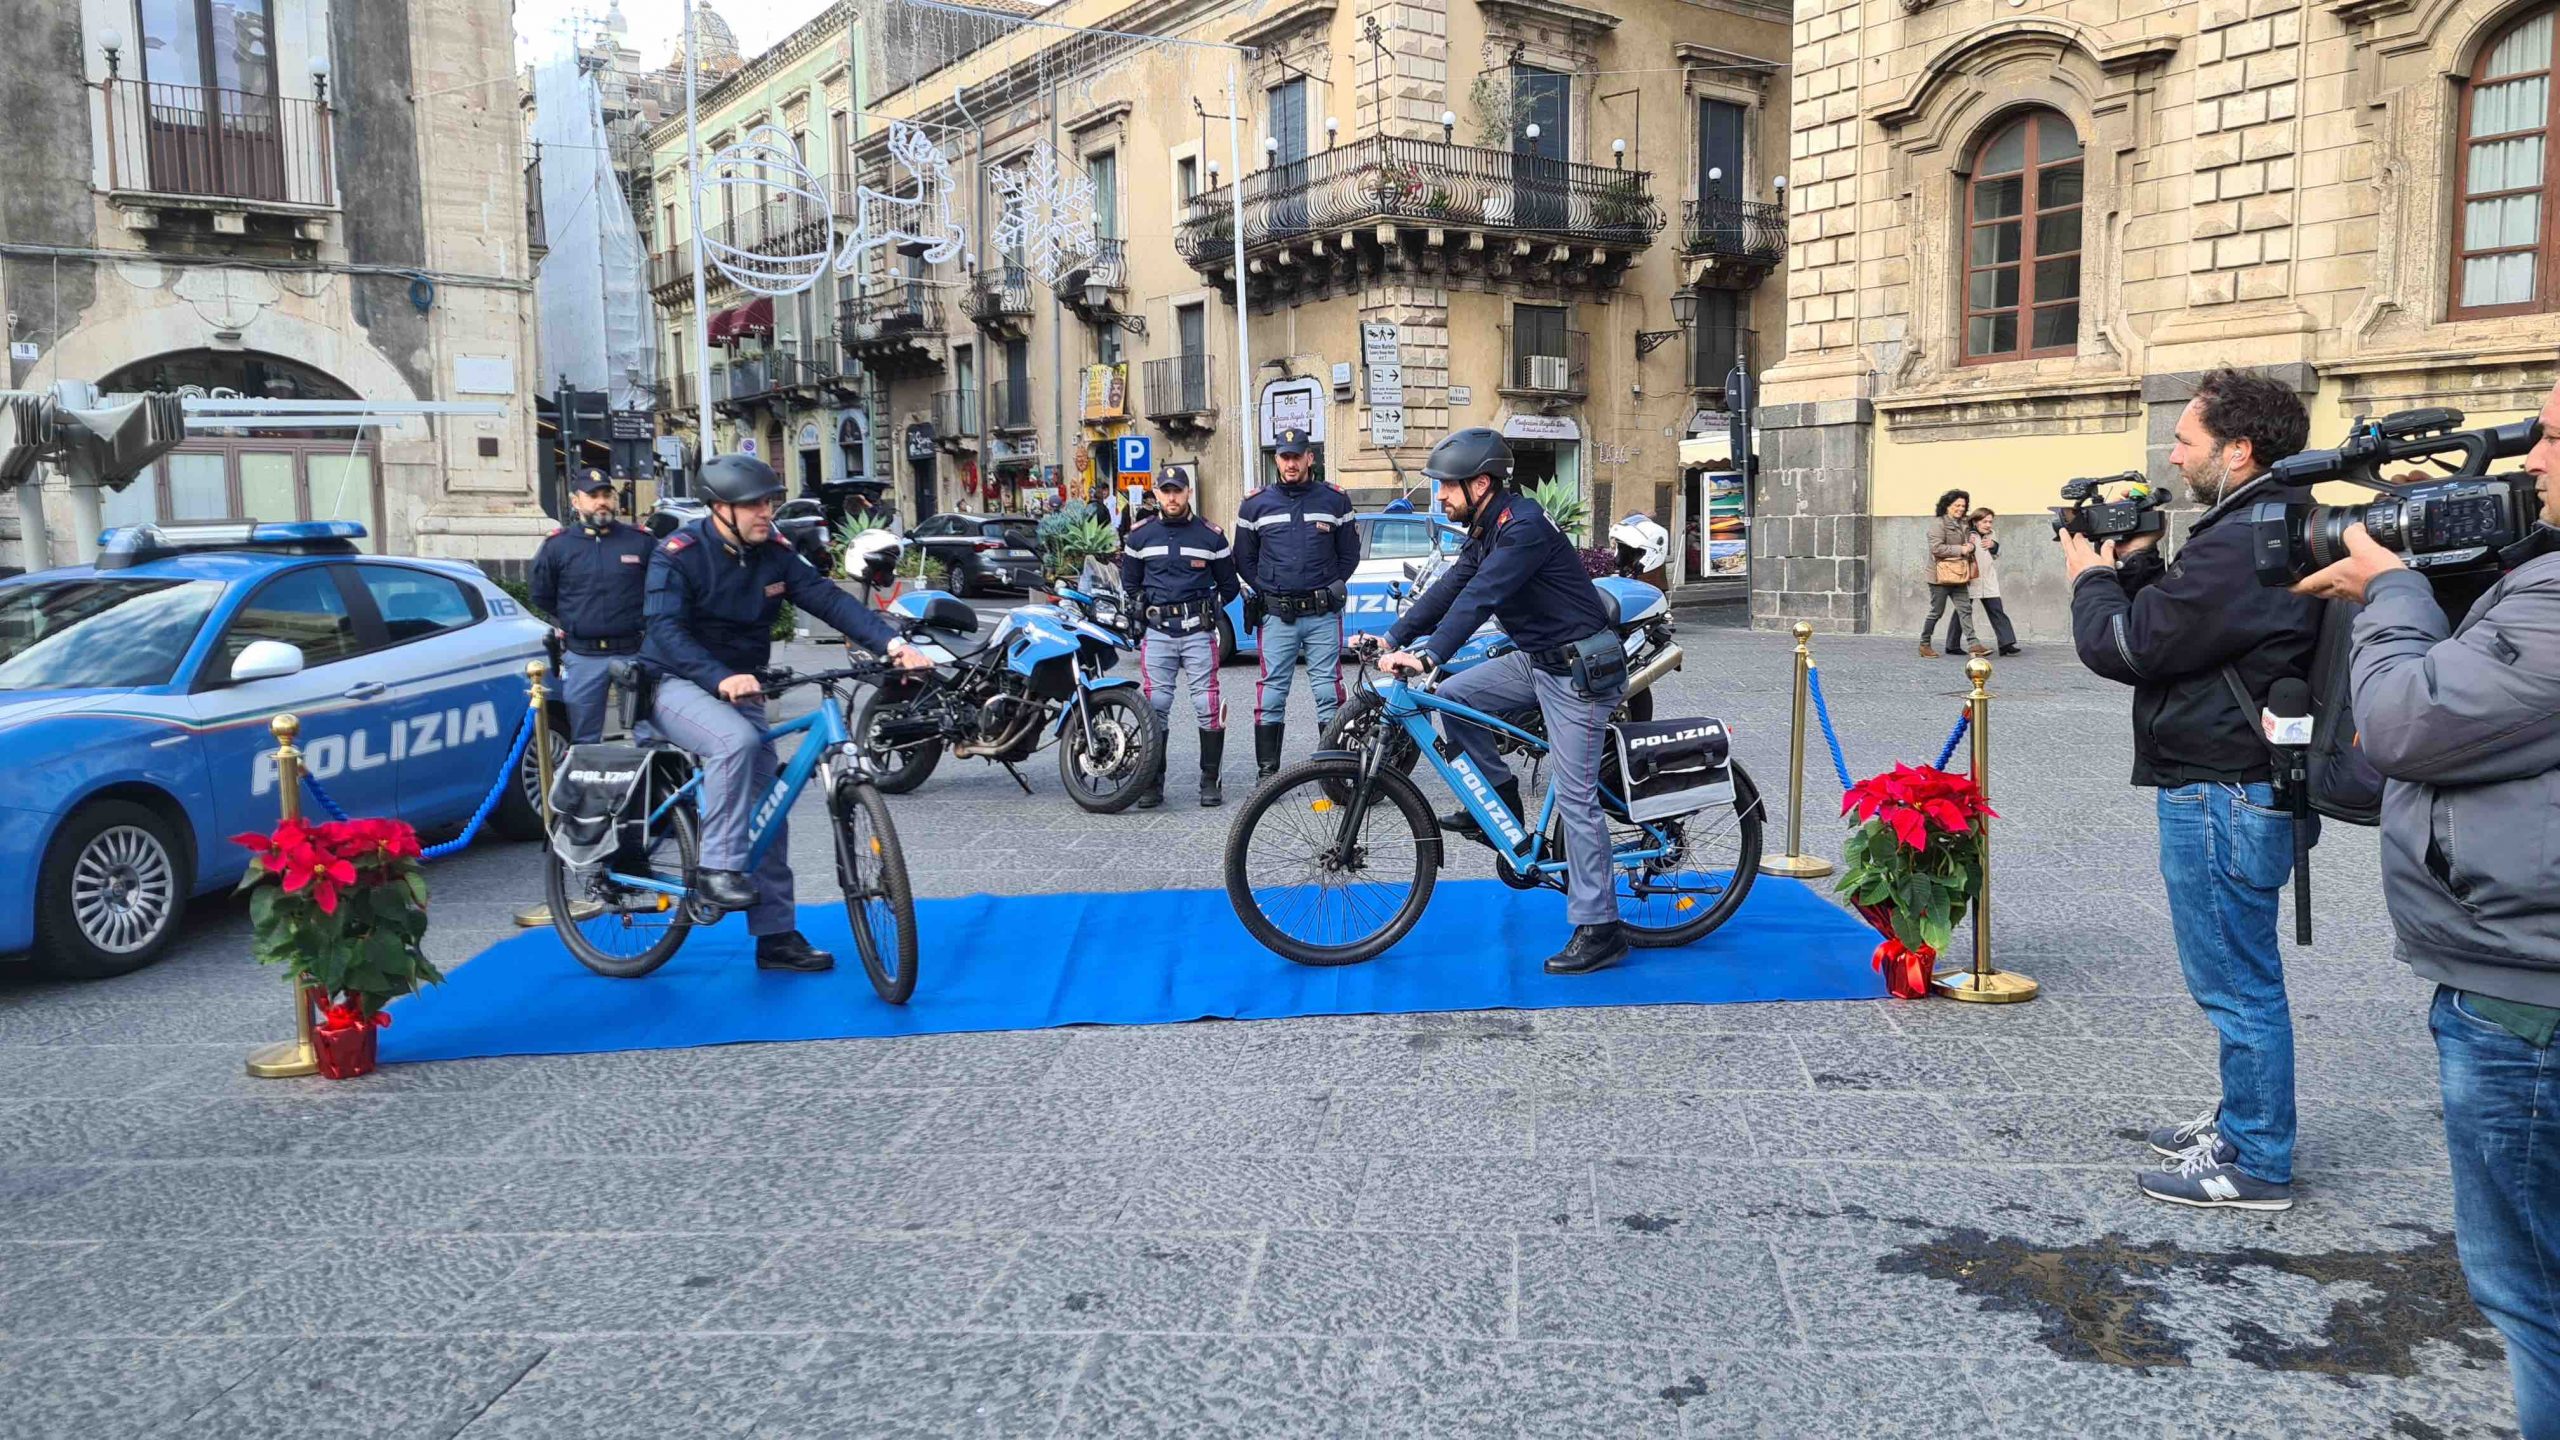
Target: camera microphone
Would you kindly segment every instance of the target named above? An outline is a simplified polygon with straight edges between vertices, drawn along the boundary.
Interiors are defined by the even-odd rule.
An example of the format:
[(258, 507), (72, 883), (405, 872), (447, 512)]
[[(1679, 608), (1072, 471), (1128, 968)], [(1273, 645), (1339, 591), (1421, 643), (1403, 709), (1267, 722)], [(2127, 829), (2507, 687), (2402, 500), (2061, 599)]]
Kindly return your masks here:
[(2306, 747), (2312, 739), (2312, 695), (2307, 681), (2294, 677), (2285, 677), (2276, 681), (2270, 690), (2261, 715), (2262, 730), (2268, 744), (2286, 747)]
[(2273, 682), (2262, 710), (2261, 727), (2267, 742), (2275, 749), (2273, 777), (2277, 805), (2292, 815), (2293, 879), (2297, 944), (2311, 944), (2310, 848), (2314, 833), (2310, 802), (2309, 747), (2313, 737), (2313, 693), (2305, 678), (2287, 676)]

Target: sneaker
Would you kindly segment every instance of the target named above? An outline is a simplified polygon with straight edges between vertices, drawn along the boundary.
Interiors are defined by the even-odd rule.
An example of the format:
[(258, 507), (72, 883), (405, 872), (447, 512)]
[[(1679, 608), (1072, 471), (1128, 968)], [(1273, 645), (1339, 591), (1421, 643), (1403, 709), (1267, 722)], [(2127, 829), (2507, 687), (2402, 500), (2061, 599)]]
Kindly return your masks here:
[(2266, 1182), (2217, 1157), (2212, 1148), (2200, 1145), (2173, 1165), (2137, 1173), (2137, 1185), (2143, 1194), (2155, 1200), (2201, 1208), (2233, 1208), (2262, 1211), (2290, 1210), (2295, 1200), (2290, 1185)]
[(2181, 1159), (2200, 1145), (2209, 1142), (2213, 1145), (2218, 1159), (2226, 1163), (2236, 1158), (2236, 1148), (2221, 1139), (2218, 1133), (2218, 1106), (2181, 1125), (2157, 1128), (2149, 1132), (2147, 1139), (2150, 1147), (2156, 1154), (2169, 1159)]

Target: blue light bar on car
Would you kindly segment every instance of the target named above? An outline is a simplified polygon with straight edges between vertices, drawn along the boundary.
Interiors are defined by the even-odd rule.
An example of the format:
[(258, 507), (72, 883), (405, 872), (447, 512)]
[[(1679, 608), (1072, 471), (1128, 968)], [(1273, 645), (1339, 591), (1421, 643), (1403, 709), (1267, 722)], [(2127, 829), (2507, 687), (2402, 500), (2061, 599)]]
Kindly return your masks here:
[(368, 535), (364, 525), (354, 521), (330, 520), (264, 523), (240, 521), (139, 525), (113, 528), (102, 534), (96, 568), (103, 570), (124, 568), (152, 559), (188, 552), (270, 548), (333, 551), (352, 548), (352, 543)]

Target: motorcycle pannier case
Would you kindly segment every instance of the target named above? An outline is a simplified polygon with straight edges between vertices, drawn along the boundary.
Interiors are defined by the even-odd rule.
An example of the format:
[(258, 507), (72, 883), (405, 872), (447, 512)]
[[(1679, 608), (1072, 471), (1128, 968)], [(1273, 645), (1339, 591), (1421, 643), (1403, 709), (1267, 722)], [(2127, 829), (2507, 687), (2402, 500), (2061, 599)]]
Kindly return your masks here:
[(1624, 800), (1627, 818), (1638, 822), (1673, 818), (1732, 803), (1733, 788), (1729, 763), (1729, 737), (1723, 722), (1705, 717), (1610, 725), (1602, 778), (1605, 789)]
[(562, 761), (552, 786), (552, 849), (566, 865), (579, 872), (610, 864), (631, 874), (645, 868), (648, 787), (644, 783), (656, 752), (652, 747), (616, 742), (575, 745)]

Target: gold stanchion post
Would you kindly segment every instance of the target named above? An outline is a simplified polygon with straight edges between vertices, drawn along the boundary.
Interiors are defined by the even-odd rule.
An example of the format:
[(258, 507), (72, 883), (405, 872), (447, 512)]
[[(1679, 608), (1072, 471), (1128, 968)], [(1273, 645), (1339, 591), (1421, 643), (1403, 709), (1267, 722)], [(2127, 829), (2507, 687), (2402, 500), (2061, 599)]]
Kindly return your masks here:
[(1796, 640), (1790, 745), (1789, 808), (1785, 854), (1761, 861), (1759, 873), (1803, 879), (1818, 878), (1832, 874), (1835, 866), (1827, 859), (1802, 853), (1802, 823), (1806, 737), (1810, 705), (1812, 662), (1808, 644), (1814, 628), (1809, 622), (1797, 622), (1792, 629)]
[[(540, 804), (546, 837), (551, 829), (553, 819), (551, 805), (552, 769), (548, 746), (548, 728), (544, 717), (546, 712), (545, 661), (533, 660), (526, 667), (529, 710), (533, 730), (527, 742), (536, 752)], [(524, 928), (538, 928), (551, 925), (553, 918), (547, 904), (541, 904), (516, 913), (515, 923)]]
[[(298, 982), (292, 988), (296, 1017), (296, 1039), (268, 1045), (252, 1053), (246, 1063), (247, 1074), (255, 1078), (286, 1078), (313, 1075), (318, 1069), (312, 1034), (313, 1021), (309, 994)], [(296, 743), (299, 727), (298, 716), (280, 713), (270, 721), (270, 730), (278, 746), (275, 758), (281, 817), (285, 822), (300, 819), (299, 793), (302, 754)]]
[[(1973, 930), (1974, 957), (1970, 969), (1954, 969), (1933, 974), (1931, 988), (1936, 995), (1956, 1000), (1983, 1003), (2013, 1003), (2031, 1000), (2039, 993), (2038, 983), (2024, 976), (1994, 969), (1991, 959), (1990, 858), (1989, 822), (1986, 818), (1984, 828), (1983, 880), (1974, 899)], [(1971, 777), (1987, 801), (1989, 797), (1990, 752), (1989, 693), (1986, 686), (1993, 669), (1990, 660), (1978, 656), (1969, 661), (1965, 670), (1972, 682), (1966, 710), (1971, 725)]]

